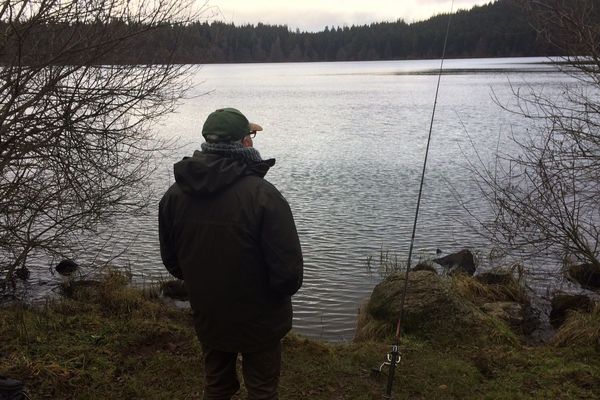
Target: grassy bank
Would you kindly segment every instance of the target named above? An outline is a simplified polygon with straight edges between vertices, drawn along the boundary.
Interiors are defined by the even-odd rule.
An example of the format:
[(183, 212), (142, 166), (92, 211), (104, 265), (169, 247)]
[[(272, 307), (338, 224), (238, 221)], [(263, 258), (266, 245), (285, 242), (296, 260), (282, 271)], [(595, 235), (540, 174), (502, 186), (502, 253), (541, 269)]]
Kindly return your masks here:
[[(74, 291), (72, 298), (53, 301), (42, 307), (28, 308), (17, 306), (0, 309), (0, 373), (25, 381), (30, 397), (37, 399), (200, 399), (202, 391), (201, 351), (191, 324), (191, 313), (162, 304), (153, 290), (138, 290), (127, 286), (121, 275), (112, 273), (98, 286)], [(447, 340), (438, 342), (409, 336), (402, 344), (403, 359), (397, 371), (394, 398), (412, 399), (600, 399), (600, 348), (592, 330), (581, 340), (562, 340), (556, 345), (529, 347), (522, 344), (481, 346), (449, 345)], [(332, 345), (291, 335), (284, 340), (284, 360), (281, 390), (281, 399), (380, 399), (385, 387), (385, 376), (371, 374), (371, 369), (382, 362), (390, 344), (370, 342)], [(583, 325), (588, 327), (595, 322), (583, 319)]]

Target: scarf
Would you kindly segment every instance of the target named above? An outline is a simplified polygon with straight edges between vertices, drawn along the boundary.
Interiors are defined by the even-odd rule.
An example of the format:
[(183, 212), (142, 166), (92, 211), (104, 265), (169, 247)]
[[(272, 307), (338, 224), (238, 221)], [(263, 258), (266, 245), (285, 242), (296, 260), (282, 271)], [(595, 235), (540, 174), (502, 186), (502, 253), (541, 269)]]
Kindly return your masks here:
[(244, 147), (240, 142), (226, 143), (209, 143), (205, 142), (200, 145), (203, 152), (223, 155), (242, 160), (248, 163), (257, 163), (263, 161), (258, 151), (252, 147)]

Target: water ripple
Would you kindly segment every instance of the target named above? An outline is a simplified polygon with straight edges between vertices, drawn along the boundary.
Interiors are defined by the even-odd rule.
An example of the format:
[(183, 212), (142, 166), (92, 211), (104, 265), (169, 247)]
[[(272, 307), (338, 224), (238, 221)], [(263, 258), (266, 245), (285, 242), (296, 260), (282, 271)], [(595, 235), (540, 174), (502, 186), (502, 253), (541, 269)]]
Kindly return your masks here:
[[(305, 257), (305, 283), (293, 300), (295, 308), (294, 327), (297, 332), (330, 340), (349, 340), (353, 337), (357, 310), (381, 277), (367, 271), (367, 257), (377, 260), (382, 249), (403, 262), (409, 244), (436, 80), (435, 76), (410, 74), (411, 62), (385, 62), (381, 63), (319, 63), (315, 64), (208, 66), (200, 71), (201, 93), (215, 89), (210, 95), (189, 99), (180, 106), (178, 114), (166, 120), (159, 134), (191, 144), (175, 157), (164, 161), (153, 185), (163, 192), (173, 180), (170, 174), (172, 163), (199, 147), (201, 121), (210, 111), (223, 106), (239, 107), (252, 120), (261, 123), (265, 129), (254, 142), (264, 157), (276, 156), (278, 162), (266, 177), (282, 191), (292, 207)], [(485, 249), (488, 244), (460, 223), (467, 216), (452, 192), (458, 192), (474, 212), (485, 214), (486, 207), (478, 196), (477, 188), (465, 169), (473, 154), (466, 130), (486, 163), (490, 161), (499, 138), (501, 147), (509, 144), (503, 134), (518, 130), (523, 123), (514, 116), (501, 111), (491, 98), (491, 88), (500, 100), (511, 100), (511, 85), (518, 88), (519, 82), (508, 83), (504, 69), (484, 74), (447, 75), (443, 77), (424, 190), (424, 195), (415, 244), (417, 258), (432, 256), (436, 247), (448, 252), (465, 247)], [(161, 263), (157, 238), (156, 209), (148, 215), (118, 221), (99, 236), (116, 238), (110, 247), (89, 245), (86, 253), (76, 257), (80, 262), (111, 259), (127, 249), (115, 262), (130, 265), (137, 281), (150, 281), (166, 277), (167, 273)], [(559, 80), (542, 73), (528, 73), (527, 84), (545, 86), (545, 90), (558, 90)], [(479, 68), (493, 68), (493, 60), (465, 60), (449, 62), (455, 69), (473, 63)], [(435, 60), (412, 63), (413, 70), (427, 70)], [(54, 278), (38, 277), (39, 281), (52, 282)], [(545, 288), (543, 279), (535, 282), (541, 288)]]

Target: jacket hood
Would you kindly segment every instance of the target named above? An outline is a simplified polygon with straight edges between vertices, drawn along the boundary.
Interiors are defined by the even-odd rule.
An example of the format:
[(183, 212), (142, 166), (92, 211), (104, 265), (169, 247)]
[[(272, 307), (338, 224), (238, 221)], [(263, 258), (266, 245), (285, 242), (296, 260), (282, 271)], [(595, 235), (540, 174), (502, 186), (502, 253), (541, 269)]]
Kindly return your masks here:
[(213, 194), (231, 185), (241, 178), (250, 175), (255, 175), (260, 177), (264, 177), (268, 171), (275, 163), (275, 159), (271, 159), (256, 163), (249, 163), (243, 160), (216, 154), (195, 151), (192, 157), (186, 157), (182, 160), (174, 164), (174, 170), (175, 180), (184, 192), (193, 195), (208, 195)]

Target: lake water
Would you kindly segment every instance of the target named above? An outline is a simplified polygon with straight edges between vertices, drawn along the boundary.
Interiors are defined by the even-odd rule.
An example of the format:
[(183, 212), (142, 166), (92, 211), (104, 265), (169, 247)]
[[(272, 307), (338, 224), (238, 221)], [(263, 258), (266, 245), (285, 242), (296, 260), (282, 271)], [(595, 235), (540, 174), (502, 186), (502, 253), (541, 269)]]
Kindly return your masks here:
[[(183, 146), (160, 167), (154, 183), (161, 193), (172, 183), (172, 164), (201, 145), (201, 125), (209, 113), (220, 107), (234, 107), (265, 128), (253, 142), (264, 158), (274, 157), (278, 162), (265, 177), (279, 189), (289, 201), (294, 214), (305, 258), (305, 279), (303, 287), (294, 298), (295, 312), (294, 329), (300, 333), (329, 340), (350, 340), (353, 335), (357, 310), (380, 278), (378, 272), (367, 269), (368, 256), (377, 264), (381, 250), (404, 263), (409, 244), (422, 165), (433, 105), (439, 60), (410, 61), (211, 65), (201, 67), (194, 78), (197, 84), (190, 98), (156, 128), (161, 136), (178, 139)], [(561, 85), (568, 79), (542, 63), (545, 59), (493, 59), (447, 60), (441, 83), (413, 259), (433, 257), (438, 247), (446, 254), (468, 247), (486, 254), (490, 245), (464, 225), (465, 213), (452, 192), (453, 187), (474, 213), (486, 214), (466, 165), (474, 156), (471, 139), (485, 163), (491, 160), (496, 147), (509, 146), (506, 135), (527, 128), (528, 122), (502, 110), (493, 98), (504, 104), (514, 104), (511, 88), (532, 88), (559, 95)], [(138, 282), (148, 282), (167, 276), (159, 256), (156, 216), (154, 212), (147, 217), (131, 219), (110, 230), (114, 237), (123, 237), (122, 246), (129, 245), (129, 250), (118, 259), (129, 264)], [(121, 249), (118, 245), (98, 252), (98, 259), (114, 257)], [(481, 257), (484, 269), (487, 262)]]

